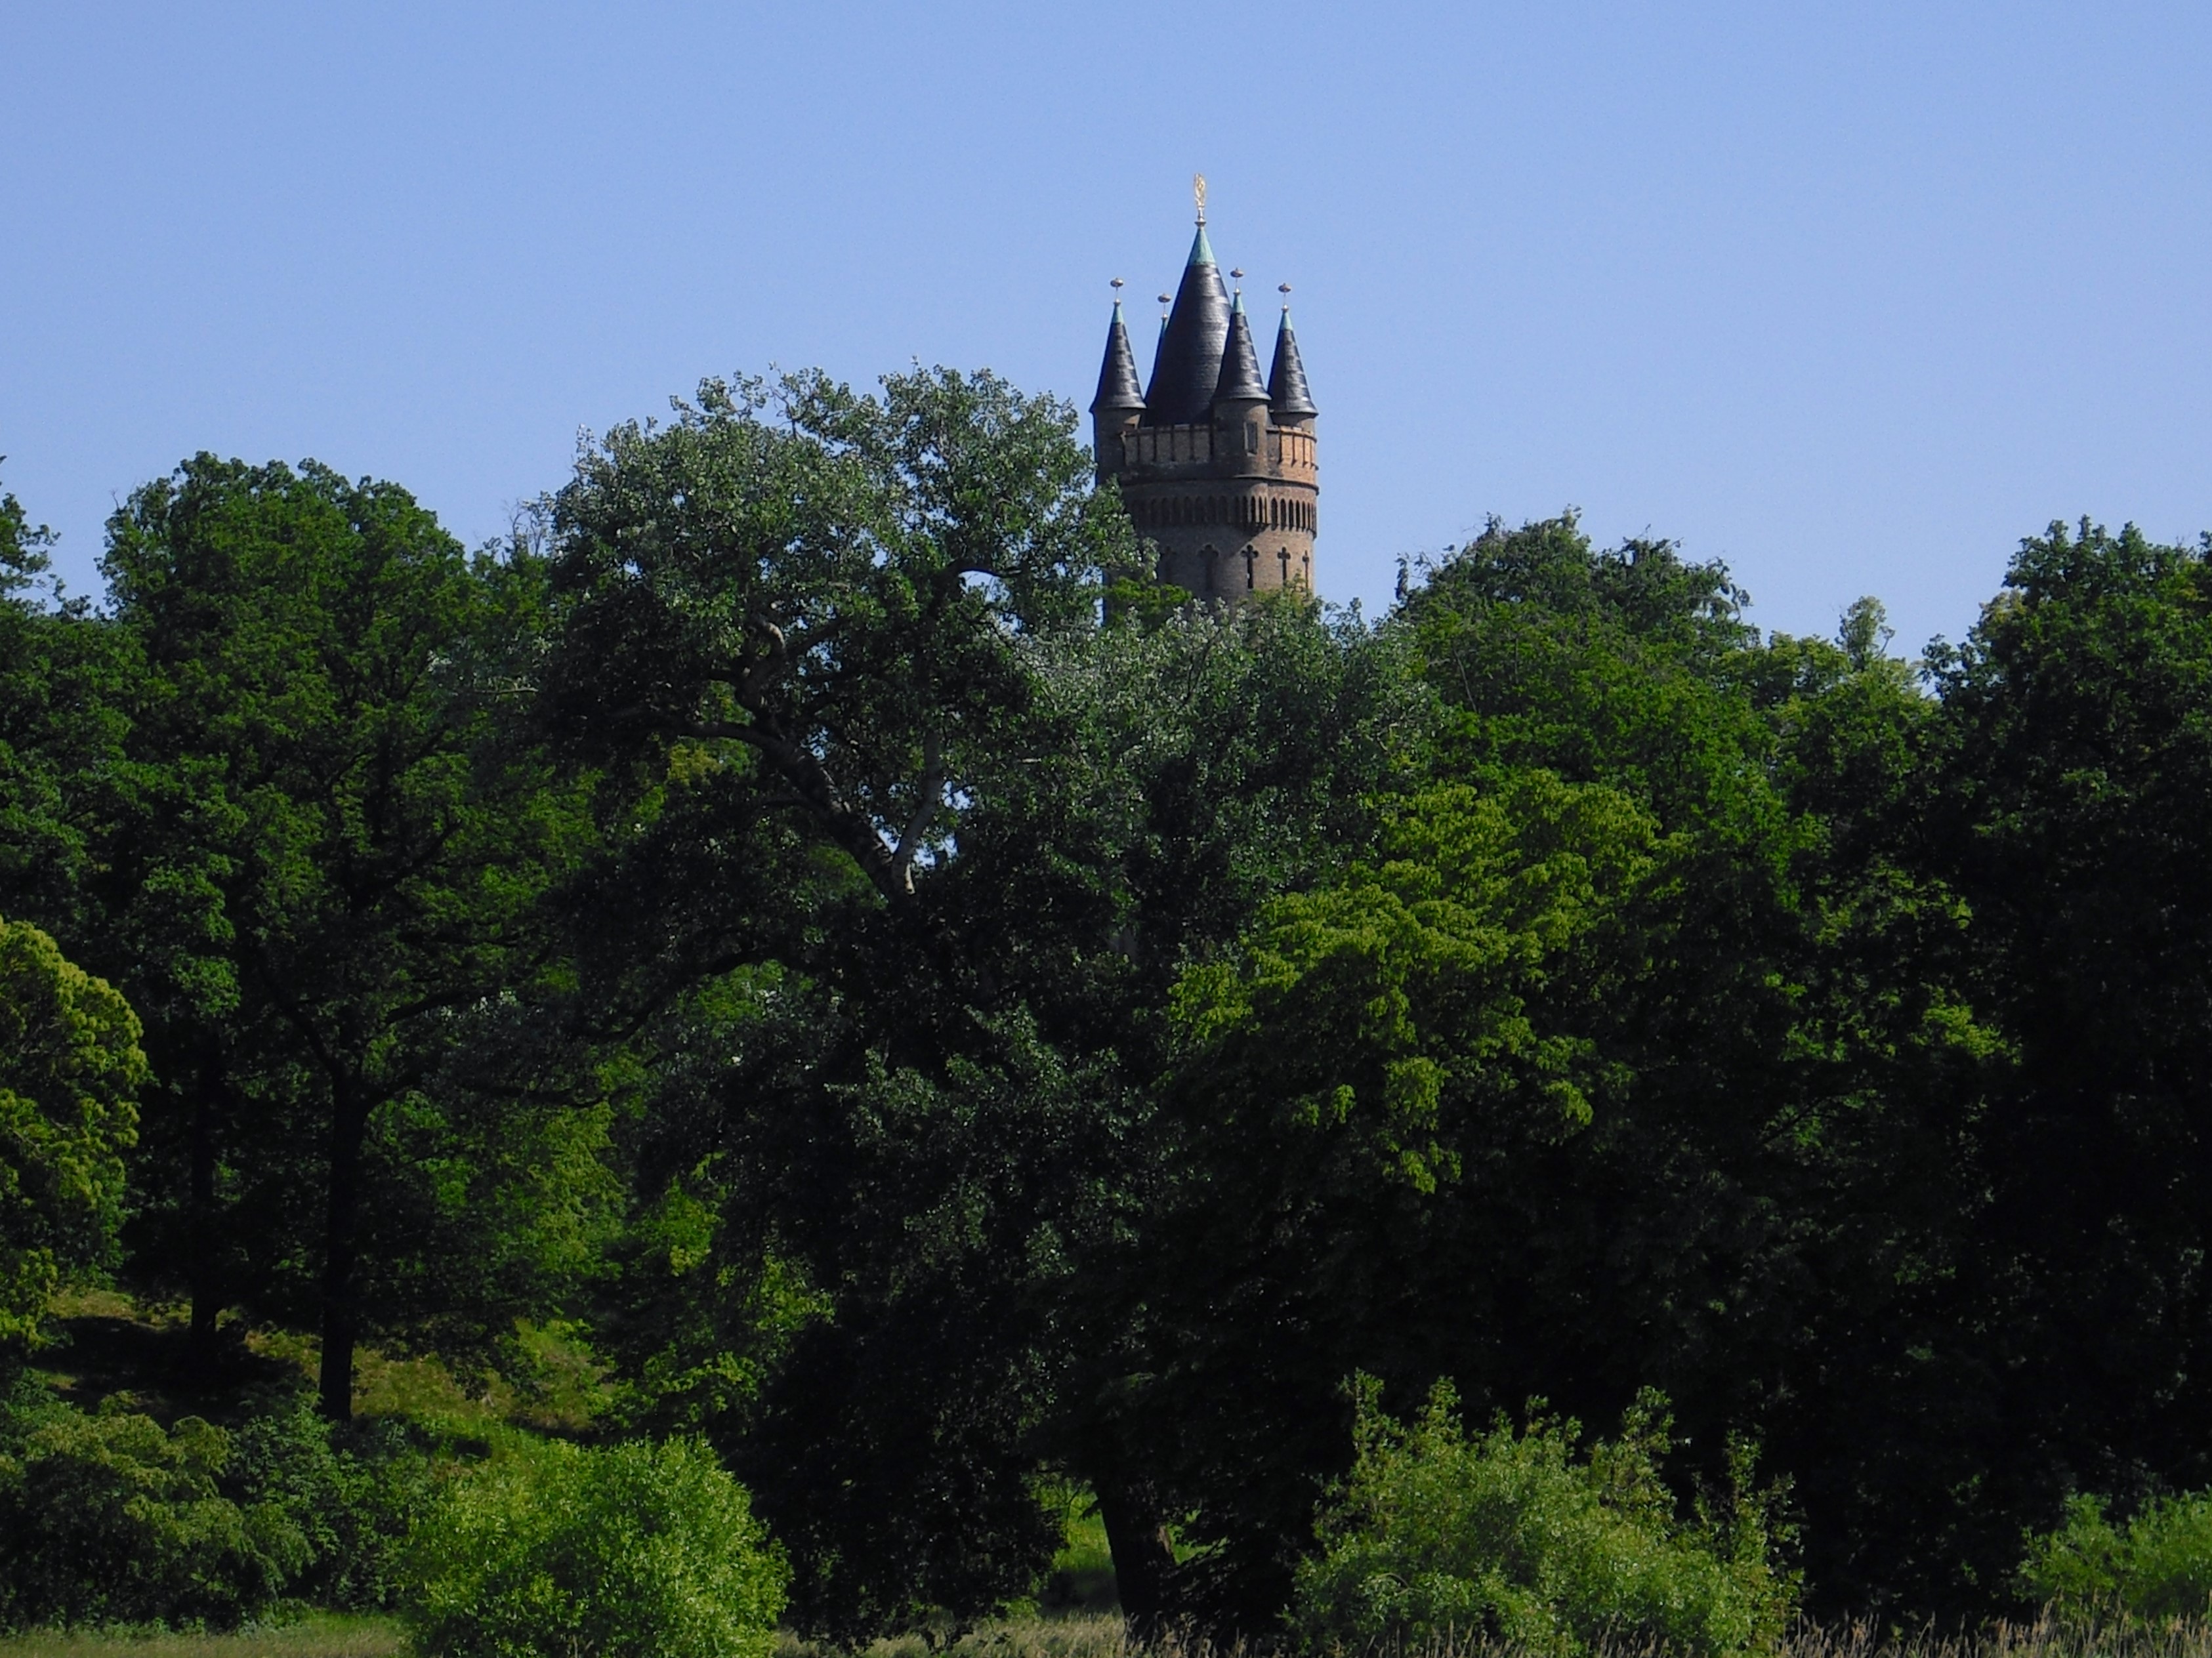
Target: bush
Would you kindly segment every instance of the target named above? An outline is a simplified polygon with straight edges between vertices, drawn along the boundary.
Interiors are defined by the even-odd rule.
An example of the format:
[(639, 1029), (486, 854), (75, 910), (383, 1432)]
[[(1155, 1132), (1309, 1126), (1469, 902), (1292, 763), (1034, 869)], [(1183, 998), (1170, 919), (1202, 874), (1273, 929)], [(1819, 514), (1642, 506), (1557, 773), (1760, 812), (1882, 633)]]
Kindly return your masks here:
[(2063, 1523), (2049, 1533), (2031, 1537), (2020, 1576), (2022, 1589), (2051, 1611), (2067, 1619), (2136, 1618), (2154, 1619), (2205, 1617), (2212, 1612), (2212, 1492), (2154, 1499), (2121, 1527), (2112, 1522), (2102, 1498), (2081, 1495), (2069, 1501)]
[(405, 1614), (416, 1650), (433, 1658), (761, 1658), (769, 1651), (789, 1575), (781, 1554), (751, 1515), (748, 1496), (701, 1440), (680, 1439), (587, 1450), (553, 1441), (517, 1445), (447, 1485), (419, 1525), (405, 1554)]
[(136, 1091), (147, 1076), (137, 1018), (118, 992), (66, 961), (52, 938), (35, 927), (0, 919), (0, 1342), (16, 1344), (36, 1339), (40, 1317), (65, 1268), (96, 1266), (111, 1253), (120, 1218), (125, 1177), (122, 1154), (137, 1139)]
[(315, 1416), (305, 1397), (288, 1398), (230, 1431), (189, 1416), (168, 1429), (115, 1400), (91, 1416), (55, 1399), (28, 1376), (18, 1376), (0, 1406), (0, 1626), (114, 1622), (234, 1625), (293, 1597), (349, 1609), (381, 1606), (389, 1596), (392, 1559), (428, 1485), (428, 1461), (382, 1424), (335, 1429)]
[(1762, 1651), (1776, 1647), (1794, 1611), (1797, 1580), (1771, 1563), (1771, 1500), (1749, 1494), (1749, 1450), (1732, 1447), (1734, 1491), (1720, 1515), (1701, 1502), (1693, 1521), (1683, 1522), (1657, 1468), (1671, 1442), (1663, 1400), (1647, 1392), (1626, 1415), (1620, 1437), (1577, 1457), (1578, 1425), (1540, 1417), (1519, 1434), (1501, 1417), (1487, 1432), (1469, 1437), (1460, 1426), (1449, 1384), (1439, 1382), (1421, 1416), (1403, 1426), (1380, 1412), (1377, 1383), (1357, 1382), (1356, 1462), (1351, 1475), (1324, 1509), (1318, 1533), (1323, 1548), (1298, 1570), (1292, 1620), (1304, 1646), (1318, 1649), (1487, 1637), (1533, 1651), (1572, 1655), (1619, 1644), (1699, 1655)]
[(230, 1627), (276, 1598), (288, 1576), (308, 1563), (310, 1545), (281, 1508), (265, 1503), (239, 1504), (223, 1495), (217, 1483), (229, 1460), (229, 1436), (204, 1420), (186, 1417), (167, 1430), (150, 1417), (118, 1410), (88, 1415), (64, 1406), (19, 1423), (10, 1454), (0, 1455), (0, 1623), (14, 1628), (34, 1623), (190, 1622)]
[(221, 1483), (225, 1492), (245, 1507), (268, 1505), (281, 1512), (307, 1545), (307, 1558), (284, 1585), (287, 1594), (334, 1610), (364, 1611), (386, 1608), (395, 1598), (398, 1556), (415, 1516), (427, 1506), (430, 1493), (430, 1459), (410, 1442), (405, 1430), (390, 1420), (366, 1419), (336, 1427), (319, 1414), (310, 1394), (289, 1395), (249, 1419), (232, 1436), (231, 1459)]

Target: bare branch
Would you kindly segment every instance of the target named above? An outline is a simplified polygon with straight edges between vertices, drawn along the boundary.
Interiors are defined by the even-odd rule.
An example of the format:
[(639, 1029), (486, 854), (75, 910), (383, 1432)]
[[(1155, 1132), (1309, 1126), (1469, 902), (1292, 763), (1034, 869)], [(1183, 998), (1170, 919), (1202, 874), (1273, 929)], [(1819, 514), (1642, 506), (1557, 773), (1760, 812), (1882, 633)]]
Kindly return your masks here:
[(940, 807), (945, 779), (941, 739), (933, 729), (924, 738), (923, 771), (917, 786), (918, 798), (892, 856), (891, 870), (907, 893), (913, 892), (912, 865), (927, 829)]

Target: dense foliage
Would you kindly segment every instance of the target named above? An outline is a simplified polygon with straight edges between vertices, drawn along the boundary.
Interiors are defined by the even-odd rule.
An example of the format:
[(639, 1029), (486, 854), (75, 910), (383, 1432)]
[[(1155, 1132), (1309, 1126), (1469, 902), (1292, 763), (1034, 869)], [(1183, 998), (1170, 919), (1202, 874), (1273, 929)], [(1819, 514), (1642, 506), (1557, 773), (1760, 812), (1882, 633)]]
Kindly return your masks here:
[(1663, 1650), (1700, 1657), (1774, 1650), (1794, 1614), (1795, 1582), (1771, 1558), (1767, 1501), (1745, 1487), (1748, 1460), (1739, 1455), (1725, 1503), (1704, 1503), (1686, 1523), (1659, 1470), (1672, 1445), (1663, 1400), (1646, 1393), (1628, 1408), (1619, 1439), (1580, 1447), (1578, 1424), (1540, 1416), (1519, 1431), (1504, 1418), (1471, 1437), (1458, 1421), (1449, 1384), (1440, 1382), (1413, 1423), (1401, 1425), (1380, 1412), (1370, 1379), (1356, 1394), (1355, 1465), (1322, 1516), (1320, 1551), (1298, 1569), (1294, 1621), (1303, 1644), (1317, 1651), (1428, 1649), (1455, 1640), (1498, 1643), (1514, 1651), (1577, 1655), (1602, 1649)]
[(552, 1652), (586, 1658), (765, 1658), (782, 1605), (788, 1569), (750, 1514), (746, 1496), (701, 1442), (677, 1437), (657, 1446), (631, 1443), (586, 1450), (556, 1442), (514, 1448), (465, 1478), (450, 1482), (417, 1527), (405, 1563), (407, 1622), (416, 1649), (432, 1658), (526, 1658)]
[(167, 1424), (115, 1398), (94, 1413), (73, 1409), (21, 1379), (0, 1406), (0, 1629), (37, 1624), (191, 1622), (226, 1628), (301, 1598), (345, 1609), (386, 1606), (395, 1586), (395, 1553), (427, 1491), (427, 1461), (401, 1438), (334, 1430), (303, 1401), (268, 1401), (231, 1430), (191, 1415)]
[(2063, 1522), (2052, 1531), (2031, 1538), (2021, 1575), (2022, 1586), (2034, 1599), (2069, 1619), (2087, 1622), (2132, 1619), (2158, 1622), (2204, 1618), (2212, 1608), (2212, 1499), (2200, 1492), (2156, 1497), (2124, 1523), (2115, 1522), (2102, 1498), (2084, 1493), (2069, 1500)]
[[(18, 1364), (63, 1278), (185, 1297), (205, 1431), (173, 1410), (12, 1418), (8, 1479), (52, 1482), (52, 1523), (228, 1589), (145, 1593), (147, 1615), (218, 1617), (275, 1594), (373, 1601), (414, 1487), (371, 1478), (353, 1435), (360, 1347), (436, 1355), (495, 1395), (560, 1370), (570, 1435), (720, 1461), (788, 1559), (788, 1618), (838, 1639), (969, 1621), (1038, 1589), (1080, 1488), (1095, 1502), (1130, 1619), (1268, 1632), (1298, 1600), (1334, 1634), (1431, 1616), (1318, 1587), (1378, 1537), (1395, 1480), (1480, 1505), (1524, 1475), (1601, 1559), (1742, 1562), (1687, 1519), (1750, 1442), (1790, 1491), (1808, 1606), (1898, 1617), (2014, 1611), (2059, 1581), (2019, 1567), (2024, 1534), (2089, 1537), (2092, 1497), (2164, 1526), (2212, 1479), (2212, 568), (2205, 552), (2084, 525), (2030, 539), (1969, 637), (1907, 663), (1866, 600), (1826, 640), (1760, 635), (1728, 574), (1650, 540), (1595, 548), (1571, 517), (1487, 531), (1418, 568), (1379, 621), (1284, 599), (1228, 612), (1141, 602), (1147, 552), (1075, 440), (1073, 411), (987, 376), (916, 370), (864, 395), (816, 375), (706, 386), (668, 420), (614, 428), (500, 545), (468, 555), (394, 484), (200, 456), (135, 493), (111, 521), (101, 607), (53, 591), (45, 534), (10, 497), (0, 514), (0, 1334)], [(1445, 1382), (1478, 1422), (1539, 1400), (1602, 1422), (1663, 1391), (1679, 1436), (1634, 1430), (1634, 1537), (1584, 1458), (1551, 1426), (1468, 1434), (1421, 1406)], [(1504, 1543), (1442, 1569), (1435, 1614), (1588, 1630), (1500, 1564)], [(314, 1344), (322, 1425), (227, 1394), (246, 1329)], [(1711, 1634), (1665, 1624), (1674, 1644), (1743, 1645), (1782, 1603), (1712, 1590)], [(602, 1467), (554, 1451), (453, 1485), (492, 1503), (529, 1473)], [(123, 1514), (171, 1541), (117, 1543)]]
[(65, 959), (52, 938), (31, 925), (0, 919), (0, 1345), (32, 1338), (64, 1270), (104, 1266), (118, 1233), (125, 1182), (124, 1154), (136, 1141), (137, 1087), (146, 1073), (137, 1019), (121, 996)]

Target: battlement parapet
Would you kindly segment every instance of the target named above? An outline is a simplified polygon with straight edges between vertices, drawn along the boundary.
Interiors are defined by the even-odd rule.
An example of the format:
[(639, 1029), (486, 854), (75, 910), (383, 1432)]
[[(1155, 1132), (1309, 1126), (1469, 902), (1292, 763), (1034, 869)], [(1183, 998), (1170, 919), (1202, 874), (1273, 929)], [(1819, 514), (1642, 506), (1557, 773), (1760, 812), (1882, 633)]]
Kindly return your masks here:
[[(1216, 426), (1208, 422), (1132, 427), (1119, 434), (1122, 446), (1121, 466), (1111, 470), (1122, 475), (1174, 476), (1203, 471), (1214, 467), (1218, 455), (1224, 463), (1244, 459), (1227, 444), (1218, 441)], [(1317, 475), (1316, 439), (1311, 430), (1269, 423), (1261, 434), (1267, 463), (1285, 475), (1310, 479)]]

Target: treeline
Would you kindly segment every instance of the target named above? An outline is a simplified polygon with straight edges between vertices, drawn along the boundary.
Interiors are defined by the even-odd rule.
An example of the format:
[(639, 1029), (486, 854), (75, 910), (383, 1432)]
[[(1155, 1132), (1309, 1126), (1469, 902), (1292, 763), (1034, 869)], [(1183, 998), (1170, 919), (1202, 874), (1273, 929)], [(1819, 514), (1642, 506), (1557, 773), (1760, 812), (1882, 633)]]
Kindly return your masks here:
[(1420, 564), (1379, 622), (1291, 602), (1206, 612), (1158, 592), (1119, 500), (1093, 489), (1070, 409), (983, 377), (924, 371), (864, 397), (818, 378), (708, 386), (670, 421), (611, 432), (504, 544), (470, 555), (396, 485), (201, 456), (134, 494), (110, 521), (99, 606), (42, 594), (43, 537), (10, 500), (0, 554), (0, 909), (122, 994), (143, 1029), (137, 1133), (84, 1126), (77, 1202), (33, 1134), (8, 1128), (3, 1331), (22, 1353), (53, 1281), (104, 1268), (147, 1296), (188, 1300), (195, 1361), (210, 1370), (248, 1326), (313, 1332), (325, 1416), (348, 1416), (362, 1344), (498, 1368), (550, 1330), (604, 1370), (601, 1436), (705, 1435), (792, 1562), (792, 1617), (847, 1638), (1031, 1594), (1061, 1538), (1050, 1479), (1095, 1493), (1130, 1616), (1274, 1629), (1365, 1409), (1408, 1415), (1444, 1380), (1472, 1421), (1540, 1407), (1607, 1425), (1656, 1388), (1675, 1422), (1665, 1477), (1683, 1503), (1757, 1464), (1796, 1533), (1813, 1606), (1893, 1616), (1983, 1615), (2016, 1604), (2023, 1538), (2090, 1494), (2130, 1509), (2212, 1480), (2212, 572), (2204, 553), (2084, 525), (2027, 540), (1968, 640), (1903, 662), (1869, 600), (1829, 640), (1760, 636), (1726, 572), (1650, 540), (1598, 550), (1569, 519), (1503, 528)]

